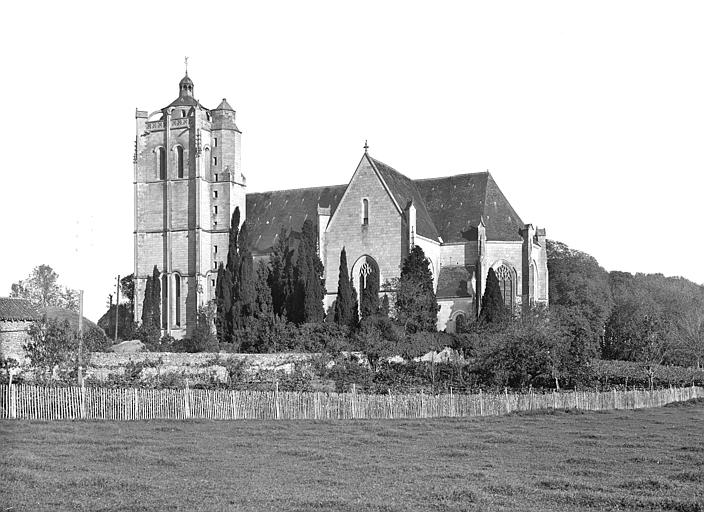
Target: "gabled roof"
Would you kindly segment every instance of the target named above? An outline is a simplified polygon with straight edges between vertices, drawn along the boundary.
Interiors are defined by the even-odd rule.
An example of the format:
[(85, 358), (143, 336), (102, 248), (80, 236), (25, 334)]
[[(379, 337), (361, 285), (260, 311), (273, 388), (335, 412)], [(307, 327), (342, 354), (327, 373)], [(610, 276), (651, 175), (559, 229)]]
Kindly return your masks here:
[(436, 295), (438, 299), (454, 297), (471, 297), (473, 293), (471, 287), (471, 278), (475, 271), (475, 266), (442, 266), (438, 278), (438, 283)]
[(0, 297), (0, 321), (32, 321), (41, 319), (41, 315), (27, 299)]
[[(485, 223), (487, 240), (508, 241), (522, 241), (519, 230), (523, 227), (523, 223), (488, 172), (464, 174), (439, 178), (412, 180), (385, 164), (367, 155), (370, 162), (382, 178), (399, 207), (404, 211), (411, 199), (416, 208), (416, 234), (435, 240), (441, 237), (444, 242), (464, 242), (477, 240), (477, 227), (482, 219)], [(310, 218), (317, 224), (317, 206), (330, 207), (330, 214), (334, 213), (348, 185), (329, 186), (246, 194), (246, 216), (254, 253), (269, 253), (282, 227), (295, 232), (300, 231), (304, 221)]]
[(373, 158), (369, 157), (370, 162), (377, 170), (390, 190), (391, 193), (402, 211), (407, 207), (408, 203), (412, 201), (416, 209), (416, 232), (417, 234), (436, 241), (438, 240), (438, 232), (434, 224), (429, 215), (424, 202), (417, 188), (413, 181), (386, 164)]
[(312, 219), (317, 225), (317, 206), (330, 207), (332, 215), (337, 207), (347, 185), (339, 185), (326, 187), (319, 187), (246, 194), (246, 219), (254, 253), (269, 253), (274, 245), (282, 227), (287, 230), (300, 231), (306, 219)]
[(487, 240), (514, 241), (522, 240), (519, 231), (524, 225), (522, 221), (498, 187), (490, 173), (483, 172), (436, 178), (416, 180), (415, 183), (424, 200), (427, 210), (444, 242), (463, 242), (476, 239), (476, 228), (483, 217), (486, 228)]

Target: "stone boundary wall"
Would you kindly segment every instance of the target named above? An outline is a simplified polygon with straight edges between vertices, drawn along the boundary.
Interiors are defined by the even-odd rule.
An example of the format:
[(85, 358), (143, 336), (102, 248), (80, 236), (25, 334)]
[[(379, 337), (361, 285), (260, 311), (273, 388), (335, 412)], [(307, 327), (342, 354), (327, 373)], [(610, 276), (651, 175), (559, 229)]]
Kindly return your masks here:
[(93, 352), (90, 356), (86, 371), (86, 377), (92, 377), (101, 380), (106, 380), (110, 374), (122, 374), (129, 363), (137, 364), (141, 363), (147, 365), (141, 372), (145, 377), (168, 374), (178, 374), (196, 379), (213, 374), (220, 382), (225, 382), (227, 378), (227, 370), (225, 364), (229, 361), (243, 362), (245, 372), (253, 376), (260, 372), (281, 371), (292, 374), (296, 363), (307, 362), (318, 354), (292, 353), (257, 354), (205, 353), (185, 353), (151, 352), (127, 353)]

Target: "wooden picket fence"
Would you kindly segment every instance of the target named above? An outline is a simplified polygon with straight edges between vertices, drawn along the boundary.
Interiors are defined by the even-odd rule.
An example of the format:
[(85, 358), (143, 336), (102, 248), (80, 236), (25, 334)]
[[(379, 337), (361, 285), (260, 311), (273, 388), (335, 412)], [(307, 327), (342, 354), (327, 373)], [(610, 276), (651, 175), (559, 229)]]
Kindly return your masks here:
[(254, 419), (259, 420), (282, 419), (410, 419), (448, 417), (494, 416), (511, 412), (544, 409), (564, 409), (603, 410), (648, 408), (704, 396), (704, 387), (690, 387), (653, 390), (610, 391), (606, 392), (579, 391), (544, 393), (458, 394), (454, 393), (431, 395), (422, 393), (373, 395), (350, 393), (254, 391), (186, 389), (124, 389), (77, 387), (45, 387), (25, 385), (1, 385), (0, 390), (0, 419), (59, 420), (110, 420), (193, 419), (226, 420)]

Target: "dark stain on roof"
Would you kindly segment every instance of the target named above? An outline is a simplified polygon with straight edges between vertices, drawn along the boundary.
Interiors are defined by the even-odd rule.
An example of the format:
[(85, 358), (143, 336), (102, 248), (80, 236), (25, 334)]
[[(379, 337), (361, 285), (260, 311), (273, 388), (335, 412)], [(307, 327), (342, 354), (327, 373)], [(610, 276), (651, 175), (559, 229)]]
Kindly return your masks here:
[(41, 315), (27, 299), (0, 297), (0, 321), (33, 321), (41, 319)]
[(473, 293), (472, 289), (471, 280), (474, 273), (474, 266), (445, 266), (441, 267), (438, 279), (438, 285), (436, 294), (437, 298), (472, 297)]

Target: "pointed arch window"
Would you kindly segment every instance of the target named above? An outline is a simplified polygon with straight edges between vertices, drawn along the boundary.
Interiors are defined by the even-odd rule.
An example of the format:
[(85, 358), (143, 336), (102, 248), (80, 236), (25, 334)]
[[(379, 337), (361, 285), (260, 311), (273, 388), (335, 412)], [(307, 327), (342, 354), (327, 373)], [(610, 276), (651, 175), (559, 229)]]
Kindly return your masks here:
[(369, 224), (369, 203), (368, 199), (364, 198), (362, 202), (362, 224), (365, 226)]
[(504, 303), (507, 307), (512, 308), (513, 306), (513, 300), (515, 292), (511, 269), (510, 269), (505, 265), (501, 265), (496, 271), (496, 275), (498, 279)]
[(184, 178), (184, 151), (182, 146), (176, 146), (177, 173), (177, 178)]
[(177, 327), (181, 327), (181, 278), (179, 274), (175, 274), (174, 277), (175, 301), (175, 318), (174, 320)]
[(162, 300), (161, 309), (161, 325), (162, 329), (167, 329), (168, 307), (168, 277), (166, 274), (162, 274), (162, 280), (161, 291), (162, 295), (161, 300)]
[(157, 151), (157, 166), (159, 178), (161, 180), (166, 180), (166, 151), (164, 147), (159, 147)]

